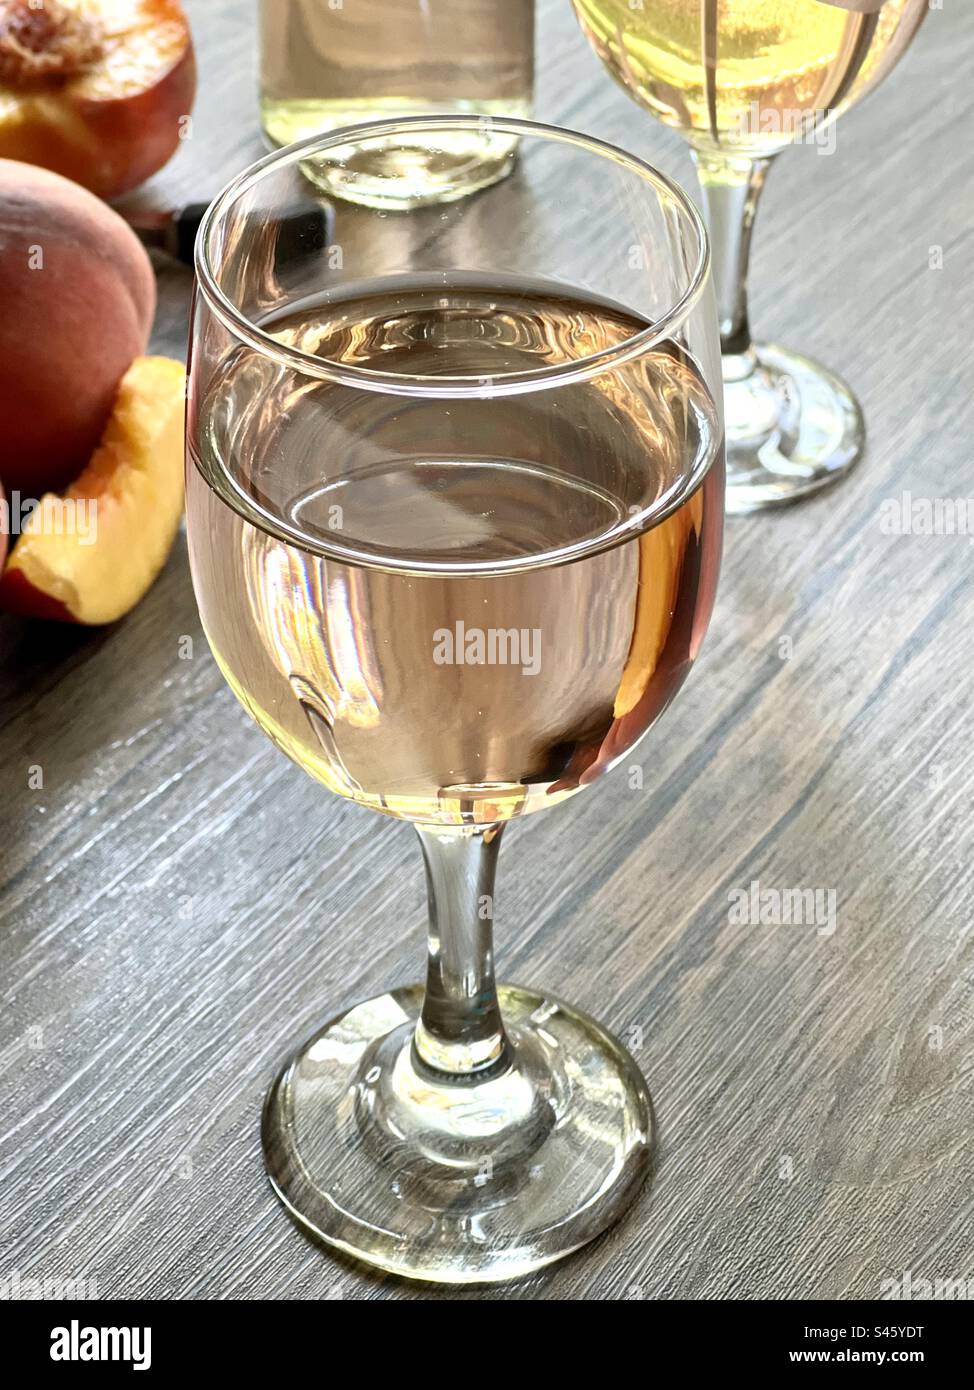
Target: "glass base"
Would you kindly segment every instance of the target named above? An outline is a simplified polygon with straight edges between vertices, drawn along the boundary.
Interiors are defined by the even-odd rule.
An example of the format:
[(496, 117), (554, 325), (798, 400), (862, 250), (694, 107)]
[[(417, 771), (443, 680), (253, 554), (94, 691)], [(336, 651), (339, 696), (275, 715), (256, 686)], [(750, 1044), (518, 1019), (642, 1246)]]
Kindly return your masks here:
[(328, 154), (302, 161), (299, 168), (322, 193), (358, 205), (381, 210), (402, 211), (458, 200), (502, 180), (513, 170), (519, 137), (491, 128), (492, 116), (530, 116), (530, 100), (456, 101), (424, 101), (400, 97), (373, 97), (357, 101), (312, 99), (275, 100), (265, 97), (261, 104), (264, 139), (273, 148), (345, 127), (425, 115), (471, 115), (481, 118), (477, 127), (444, 131), (434, 139), (402, 133), (331, 147)]
[(724, 397), (727, 437), (727, 512), (736, 515), (793, 502), (837, 480), (861, 458), (865, 442), (865, 427), (860, 407), (848, 387), (824, 367), (798, 354), (771, 344), (754, 344), (748, 353), (724, 359)]
[(647, 1086), (629, 1053), (593, 1020), (555, 999), (508, 985), (497, 991), (515, 1062), (503, 1061), (490, 1073), (446, 1085), (416, 1057), (412, 1039), (425, 992), (412, 985), (374, 998), (330, 1022), (295, 1055), (270, 1089), (263, 1113), (263, 1144), (271, 1184), (294, 1217), (324, 1242), (387, 1272), (416, 1279), (455, 1284), (502, 1281), (525, 1275), (576, 1250), (608, 1227), (628, 1207), (651, 1168), (654, 1123)]
[(300, 166), (304, 175), (325, 195), (370, 208), (394, 211), (409, 211), (426, 206), (459, 200), (494, 184), (508, 176), (514, 168), (515, 152), (513, 142), (506, 142), (505, 147), (491, 154), (489, 146), (479, 151), (457, 152), (455, 159), (434, 161), (423, 151), (399, 146), (378, 152), (368, 163), (353, 164), (321, 158), (304, 160)]

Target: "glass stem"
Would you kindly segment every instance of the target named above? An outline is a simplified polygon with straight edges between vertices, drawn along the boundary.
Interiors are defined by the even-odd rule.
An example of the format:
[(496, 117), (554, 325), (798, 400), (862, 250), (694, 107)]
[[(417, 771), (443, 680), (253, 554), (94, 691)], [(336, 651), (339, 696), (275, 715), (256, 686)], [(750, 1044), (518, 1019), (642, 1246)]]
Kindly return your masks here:
[(716, 289), (725, 381), (739, 380), (749, 375), (754, 366), (747, 303), (747, 282), (753, 224), (770, 162), (769, 158), (753, 158), (694, 150), (693, 156), (703, 197), (704, 210), (711, 238), (713, 272)]
[(428, 962), (426, 991), (421, 1017), (416, 1026), (414, 1049), (419, 1061), (440, 1074), (463, 1081), (496, 1070), (511, 1061), (511, 1047), (504, 1031), (496, 990), (493, 961), (493, 920), (494, 880), (503, 824), (452, 828), (416, 825), (425, 861), (429, 911)]

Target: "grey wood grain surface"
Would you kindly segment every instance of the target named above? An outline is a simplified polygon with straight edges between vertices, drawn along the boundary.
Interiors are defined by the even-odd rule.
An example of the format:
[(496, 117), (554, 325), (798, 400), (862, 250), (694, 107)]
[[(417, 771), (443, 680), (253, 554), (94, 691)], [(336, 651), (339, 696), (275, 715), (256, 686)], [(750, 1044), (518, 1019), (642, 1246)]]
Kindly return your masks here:
[[(772, 1299), (877, 1297), (885, 1278), (974, 1277), (974, 954), (970, 902), (974, 872), (974, 713), (968, 639), (974, 614), (971, 540), (963, 536), (890, 535), (880, 525), (884, 499), (972, 497), (974, 117), (974, 36), (964, 4), (932, 10), (913, 50), (886, 87), (840, 123), (834, 156), (788, 150), (772, 174), (757, 227), (752, 303), (756, 331), (817, 355), (855, 384), (871, 430), (867, 461), (843, 485), (785, 513), (731, 522), (717, 610), (698, 670), (639, 752), (643, 789), (623, 769), (568, 805), (512, 829), (501, 860), (497, 948), (503, 977), (545, 986), (588, 1009), (627, 1039), (651, 1082), (662, 1130), (657, 1180), (622, 1224), (572, 1259), (510, 1288), (451, 1294), (376, 1278), (310, 1244), (288, 1220), (263, 1178), (257, 1123), (264, 1090), (282, 1056), (340, 1007), (418, 975), (422, 960), (423, 878), (413, 832), (329, 795), (284, 759), (245, 717), (221, 679), (201, 635), (182, 539), (150, 597), (121, 625), (94, 634), (0, 619), (0, 878), (0, 1274), (93, 1277), (101, 1296), (172, 1298)], [(169, 168), (137, 196), (148, 204), (205, 198), (261, 151), (255, 125), (253, 6), (240, 0), (189, 0), (202, 78), (193, 132)], [(690, 185), (687, 149), (613, 87), (578, 33), (567, 0), (543, 4), (538, 116), (619, 141)], [(728, 894), (750, 884), (836, 890), (837, 930), (731, 924)], [(156, 350), (182, 355), (191, 284), (189, 271), (161, 266)], [(43, 768), (43, 789), (29, 789), (28, 768)]]

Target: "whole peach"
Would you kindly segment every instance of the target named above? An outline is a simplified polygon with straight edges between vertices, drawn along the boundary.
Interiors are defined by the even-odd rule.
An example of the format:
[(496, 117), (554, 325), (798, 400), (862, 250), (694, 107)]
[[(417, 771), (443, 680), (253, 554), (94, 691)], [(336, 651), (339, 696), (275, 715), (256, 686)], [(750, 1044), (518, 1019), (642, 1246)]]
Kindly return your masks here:
[(144, 352), (154, 315), (156, 295), (154, 275), (147, 254), (127, 224), (96, 197), (59, 175), (14, 161), (0, 160), (0, 405), (0, 473), (7, 487), (38, 498), (46, 490), (59, 490), (82, 470), (98, 441), (110, 413), (120, 379), (134, 358)]

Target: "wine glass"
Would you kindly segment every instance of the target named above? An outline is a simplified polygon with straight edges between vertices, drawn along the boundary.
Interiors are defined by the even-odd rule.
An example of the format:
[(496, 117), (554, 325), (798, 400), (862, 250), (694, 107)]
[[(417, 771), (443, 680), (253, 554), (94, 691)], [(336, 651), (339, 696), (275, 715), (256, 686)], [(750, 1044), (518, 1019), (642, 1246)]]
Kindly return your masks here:
[[(724, 495), (718, 332), (704, 225), (683, 192), (641, 161), (591, 138), (515, 119), (493, 118), (495, 132), (520, 139), (517, 176), (470, 198), (397, 216), (379, 208), (342, 207), (333, 246), (308, 231), (313, 190), (298, 171), (307, 158), (366, 160), (383, 140), (419, 138), (434, 150), (476, 125), (477, 116), (432, 116), (347, 128), (278, 151), (239, 176), (213, 203), (199, 233), (188, 411), (187, 516), (193, 582), (210, 647), (234, 694), (280, 749), (335, 793), (416, 826), (424, 856), (430, 909), (427, 985), (397, 988), (341, 1011), (294, 1055), (268, 1094), (262, 1135), (271, 1182), (290, 1211), (323, 1240), (388, 1271), (432, 1281), (472, 1282), (513, 1278), (565, 1255), (602, 1231), (632, 1199), (651, 1162), (652, 1112), (645, 1082), (621, 1045), (587, 1015), (542, 990), (494, 986), (492, 928), (496, 858), (507, 821), (569, 798), (629, 751), (681, 686), (708, 625), (719, 564)], [(583, 226), (564, 190), (583, 186), (592, 200)]]
[(689, 140), (700, 183), (712, 244), (722, 346), (727, 452), (728, 512), (747, 512), (796, 500), (842, 476), (863, 454), (865, 431), (860, 407), (848, 386), (822, 365), (779, 345), (752, 342), (747, 309), (746, 284), (752, 226), (771, 159), (795, 140), (835, 149), (834, 119), (882, 81), (906, 50), (928, 9), (928, 0), (572, 0), (580, 25), (608, 71), (638, 103)]

